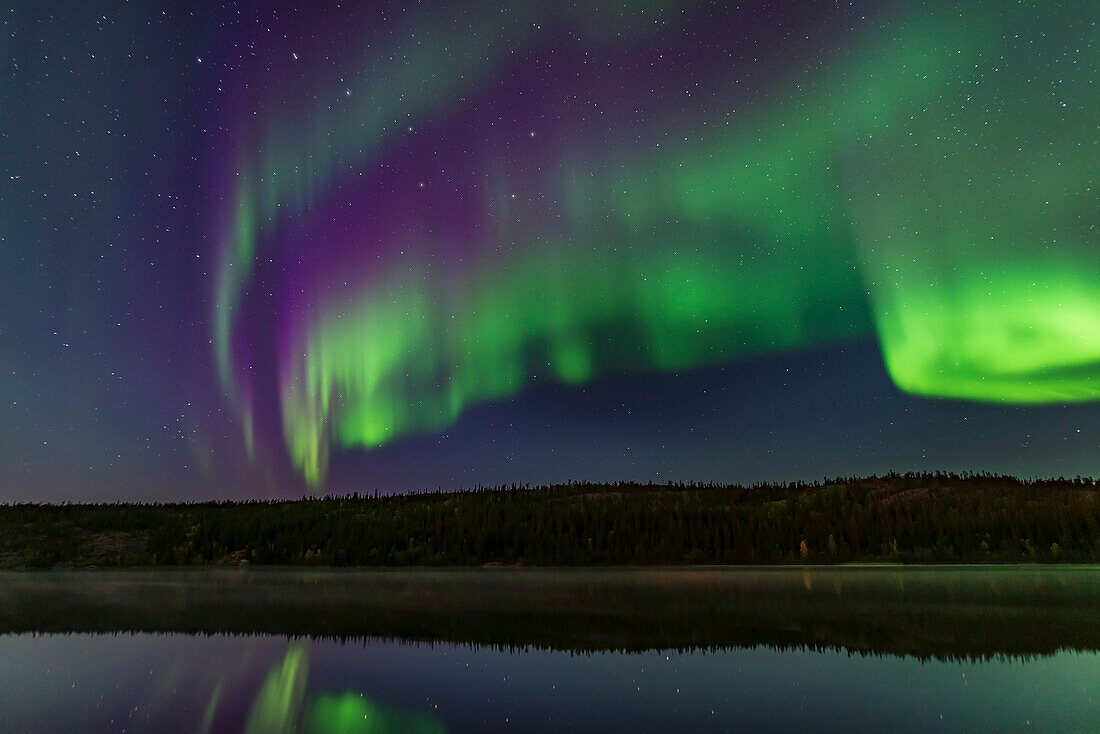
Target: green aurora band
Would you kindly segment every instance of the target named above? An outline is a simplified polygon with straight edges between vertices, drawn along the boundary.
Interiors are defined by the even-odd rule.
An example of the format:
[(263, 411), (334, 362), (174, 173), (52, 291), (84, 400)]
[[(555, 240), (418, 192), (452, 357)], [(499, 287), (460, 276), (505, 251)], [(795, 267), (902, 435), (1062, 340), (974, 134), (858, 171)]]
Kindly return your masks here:
[[(564, 224), (527, 241), (500, 247), (537, 228), (521, 206), (507, 207), (507, 172), (501, 172), (493, 208), (482, 213), (497, 229), (476, 262), (444, 275), (433, 265), (431, 240), (392, 243), (412, 252), (301, 319), (278, 376), (283, 437), (293, 464), (311, 487), (323, 485), (330, 450), (378, 446), (403, 435), (442, 430), (472, 404), (511, 396), (535, 379), (581, 385), (601, 375), (646, 370), (683, 371), (748, 355), (877, 335), (890, 376), (903, 391), (926, 396), (1003, 403), (1065, 403), (1100, 399), (1100, 203), (1095, 188), (1100, 148), (1096, 34), (1100, 5), (1082, 0), (1053, 7), (1040, 3), (971, 2), (962, 13), (946, 2), (918, 11), (902, 10), (860, 44), (795, 76), (744, 112), (699, 118), (680, 142), (639, 151), (612, 166), (596, 156), (565, 161), (555, 191)], [(308, 173), (297, 168), (285, 134), (265, 142), (263, 161), (243, 167), (269, 173), (241, 176), (219, 280), (214, 340), (223, 385), (240, 400), (251, 447), (251, 396), (233, 367), (230, 332), (259, 247), (278, 225), (276, 207), (308, 208), (340, 165), (364, 146), (349, 130), (384, 139), (383, 114), (376, 111), (355, 125), (322, 116), (313, 134), (315, 142), (331, 130), (335, 146), (308, 146), (331, 151)], [(491, 71), (491, 62), (459, 62), (413, 106), (443, 105)], [(498, 60), (506, 50), (495, 27), (480, 32)], [(1052, 55), (1061, 59), (1056, 76), (1034, 71)]]

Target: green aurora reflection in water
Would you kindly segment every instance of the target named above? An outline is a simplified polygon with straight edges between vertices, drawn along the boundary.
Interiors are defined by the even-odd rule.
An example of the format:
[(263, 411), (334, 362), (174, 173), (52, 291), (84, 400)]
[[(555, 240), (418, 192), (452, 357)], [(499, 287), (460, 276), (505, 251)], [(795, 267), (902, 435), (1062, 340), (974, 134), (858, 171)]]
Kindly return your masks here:
[[(364, 696), (350, 692), (335, 694), (323, 691), (307, 697), (306, 686), (309, 668), (309, 650), (305, 642), (290, 645), (283, 660), (272, 667), (251, 707), (245, 728), (245, 734), (380, 734), (442, 734), (446, 730), (438, 721), (423, 713), (407, 714), (379, 704)], [(216, 707), (216, 697), (211, 704)]]

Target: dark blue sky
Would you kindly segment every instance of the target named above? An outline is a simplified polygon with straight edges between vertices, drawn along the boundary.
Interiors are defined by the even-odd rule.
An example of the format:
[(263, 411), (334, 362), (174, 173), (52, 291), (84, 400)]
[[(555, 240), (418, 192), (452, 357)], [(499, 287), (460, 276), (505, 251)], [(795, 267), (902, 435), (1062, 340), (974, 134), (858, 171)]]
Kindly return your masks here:
[[(352, 245), (326, 241), (356, 225), (355, 218), (315, 225), (307, 235), (330, 250), (323, 275), (288, 258), (290, 238), (270, 224), (260, 240), (273, 249), (241, 296), (249, 328), (234, 334), (233, 379), (217, 372), (217, 273), (227, 265), (219, 217), (235, 196), (235, 162), (264, 148), (264, 132), (291, 118), (340, 145), (349, 123), (315, 96), (334, 84), (352, 94), (372, 94), (365, 82), (401, 38), (424, 36), (424, 59), (412, 58), (433, 77), (463, 53), (435, 38), (461, 28), (449, 10), (369, 2), (354, 12), (330, 2), (303, 10), (286, 3), (56, 2), (14, 2), (0, 16), (0, 162), (0, 501), (143, 500), (296, 496), (308, 490), (287, 450), (280, 356), (294, 350), (281, 341), (311, 319), (285, 319), (279, 289), (308, 275), (312, 284), (335, 282)], [(376, 449), (332, 447), (325, 488), (338, 492), (549, 482), (567, 479), (750, 482), (929, 469), (992, 471), (1025, 475), (1100, 475), (1100, 404), (1086, 401), (1032, 405), (913, 396), (900, 391), (886, 369), (880, 341), (868, 328), (732, 353), (677, 369), (609, 369), (572, 386), (533, 371), (511, 395), (473, 401), (448, 425), (406, 431)], [(710, 98), (766, 109), (780, 89), (798, 88), (800, 70), (851, 56), (864, 34), (893, 32), (875, 3), (759, 3), (704, 13), (666, 24), (655, 42), (630, 3), (609, 26), (597, 17), (547, 38), (507, 37), (467, 91), (452, 91), (444, 110), (382, 109), (402, 126), (471, 127), (459, 100), (478, 99), (512, 127), (527, 125), (541, 102), (502, 111), (510, 96), (565, 95), (575, 73), (533, 72), (546, 59), (587, 48), (606, 55), (605, 78), (644, 76), (638, 86), (742, 84), (735, 96)], [(668, 94), (610, 122), (607, 134), (577, 125), (578, 144), (559, 145), (574, 129), (560, 119), (537, 138), (544, 147), (519, 159), (520, 170), (534, 170), (566, 148), (581, 164), (635, 156), (615, 134), (629, 126), (644, 141), (658, 118), (683, 123), (713, 111)], [(1094, 223), (1079, 229), (1075, 266), (1083, 282), (1098, 283), (1096, 187), (1068, 196)], [(332, 201), (393, 206), (393, 198), (363, 199), (377, 187), (320, 181), (336, 189)], [(662, 45), (675, 52), (679, 66), (656, 75), (638, 60)], [(389, 166), (421, 160), (433, 142), (384, 152)], [(399, 107), (426, 90), (422, 82), (413, 89), (375, 93)], [(458, 211), (477, 186), (460, 180), (445, 206)], [(1100, 380), (1100, 366), (1086, 358), (1073, 366), (1084, 381)], [(1095, 85), (1065, 92), (1080, 105), (1096, 103)], [(1096, 153), (1096, 127), (1081, 132), (1082, 156)], [(348, 164), (347, 176), (369, 175), (375, 163), (364, 158)], [(1092, 338), (1100, 313), (1084, 313), (1081, 339)], [(286, 71), (307, 51), (314, 56), (307, 72)], [(734, 73), (713, 61), (728, 51), (739, 59)], [(590, 83), (593, 109), (612, 91)], [(526, 56), (514, 74), (508, 57), (518, 49)], [(472, 16), (491, 17), (495, 6), (479, 3)], [(433, 224), (432, 237), (450, 243), (450, 233)], [(339, 412), (318, 425), (335, 432)], [(1006, 245), (1000, 257), (1012, 264), (1017, 251)], [(251, 450), (243, 436), (254, 418)], [(1090, 45), (1082, 63), (1096, 64)], [(667, 21), (674, 10), (650, 11)]]

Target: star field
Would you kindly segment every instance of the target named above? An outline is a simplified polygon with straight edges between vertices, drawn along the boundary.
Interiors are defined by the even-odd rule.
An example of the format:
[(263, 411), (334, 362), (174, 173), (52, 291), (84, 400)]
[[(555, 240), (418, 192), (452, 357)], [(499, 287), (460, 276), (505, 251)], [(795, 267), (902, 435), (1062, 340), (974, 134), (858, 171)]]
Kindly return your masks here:
[(1100, 474), (1100, 260), (1095, 159), (1100, 150), (1097, 13), (1092, 3), (700, 3), (499, 3), (19, 3), (3, 12), (0, 216), (0, 500), (282, 496), (312, 491), (390, 490), (585, 479), (777, 480), (912, 469), (992, 470), (1029, 475)]

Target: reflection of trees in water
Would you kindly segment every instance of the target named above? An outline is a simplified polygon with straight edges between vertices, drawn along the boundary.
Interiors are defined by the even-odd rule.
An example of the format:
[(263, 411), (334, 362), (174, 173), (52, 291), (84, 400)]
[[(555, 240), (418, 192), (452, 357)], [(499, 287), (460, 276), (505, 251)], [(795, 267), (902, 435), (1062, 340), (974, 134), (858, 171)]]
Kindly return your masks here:
[(576, 652), (753, 648), (826, 650), (950, 659), (1049, 654), (1063, 649), (1100, 650), (1100, 574), (1095, 567), (1046, 567), (715, 569), (654, 569), (304, 572), (288, 571), (56, 574), (12, 575), (0, 587), (0, 630), (49, 632), (106, 631), (268, 634), (353, 640), (376, 638), (514, 649), (535, 648)]

